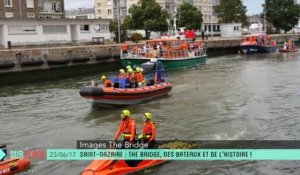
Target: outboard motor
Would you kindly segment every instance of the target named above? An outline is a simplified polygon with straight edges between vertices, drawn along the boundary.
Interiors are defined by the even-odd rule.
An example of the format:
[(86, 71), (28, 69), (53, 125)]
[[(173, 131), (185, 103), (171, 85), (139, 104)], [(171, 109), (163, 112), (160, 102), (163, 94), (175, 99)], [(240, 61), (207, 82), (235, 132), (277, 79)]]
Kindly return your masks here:
[[(5, 154), (6, 155), (7, 155), (7, 146), (5, 145), (0, 145), (0, 150), (2, 150)], [(3, 161), (4, 160), (6, 156), (5, 157), (2, 157), (4, 158), (0, 160), (1, 161)]]

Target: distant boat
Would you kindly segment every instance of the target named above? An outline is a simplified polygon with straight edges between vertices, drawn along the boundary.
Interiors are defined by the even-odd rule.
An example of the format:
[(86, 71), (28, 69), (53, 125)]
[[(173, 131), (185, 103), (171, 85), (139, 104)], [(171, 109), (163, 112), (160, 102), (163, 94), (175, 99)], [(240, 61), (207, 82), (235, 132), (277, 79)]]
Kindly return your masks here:
[(240, 47), (241, 51), (245, 54), (262, 53), (269, 53), (276, 52), (276, 42), (277, 41), (273, 40), (264, 33), (253, 33), (255, 34), (248, 35), (245, 37), (243, 39), (240, 45)]
[(285, 52), (296, 52), (299, 50), (295, 48), (293, 49), (287, 49), (281, 48), (280, 47), (279, 52), (287, 53)]

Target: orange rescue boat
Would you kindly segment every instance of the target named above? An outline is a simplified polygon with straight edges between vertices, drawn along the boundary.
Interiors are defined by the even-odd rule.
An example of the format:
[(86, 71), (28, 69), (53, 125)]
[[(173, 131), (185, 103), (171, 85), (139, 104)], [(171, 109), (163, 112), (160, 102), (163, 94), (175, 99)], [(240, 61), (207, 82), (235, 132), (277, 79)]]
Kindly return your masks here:
[[(95, 160), (91, 162), (91, 164), (80, 174), (83, 175), (120, 175), (129, 174), (145, 170), (146, 168), (150, 168), (167, 162), (169, 160), (143, 160), (139, 162), (136, 166), (130, 166), (123, 160)], [(163, 143), (159, 145), (158, 146), (159, 149), (190, 149), (195, 148), (198, 146), (195, 142), (189, 143), (177, 140), (166, 143)]]
[(136, 104), (156, 98), (161, 96), (166, 95), (171, 91), (172, 87), (171, 83), (169, 82), (163, 82), (149, 86), (133, 88), (123, 88), (105, 87), (101, 87), (89, 86), (85, 87), (80, 90), (80, 95), (85, 98), (89, 102), (93, 104), (106, 105), (127, 105)]
[(15, 159), (11, 159), (5, 160), (0, 162), (0, 175), (10, 175), (21, 172), (27, 169), (30, 165), (30, 160), (26, 159), (22, 159), (14, 158)]

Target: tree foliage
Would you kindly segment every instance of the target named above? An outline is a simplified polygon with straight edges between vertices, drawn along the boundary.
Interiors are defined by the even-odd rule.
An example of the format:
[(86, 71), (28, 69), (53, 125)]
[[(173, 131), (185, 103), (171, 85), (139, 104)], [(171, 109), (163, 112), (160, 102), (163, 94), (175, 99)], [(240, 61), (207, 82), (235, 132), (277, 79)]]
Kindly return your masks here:
[(244, 6), (241, 0), (220, 0), (219, 4), (220, 5), (216, 6), (216, 11), (218, 15), (219, 21), (221, 23), (226, 23), (239, 22), (243, 24), (241, 25), (247, 25), (247, 18), (246, 13), (247, 11), (246, 6)]
[(297, 25), (299, 17), (300, 17), (300, 5), (294, 2), (296, 1), (292, 0), (267, 0), (265, 1), (266, 5), (266, 16), (268, 21), (272, 23), (274, 27), (284, 30), (286, 32), (290, 30), (296, 25)]
[(186, 27), (186, 29), (200, 29), (201, 27), (202, 22), (203, 22), (201, 10), (200, 12), (196, 7), (191, 4), (184, 2), (179, 6), (178, 11), (176, 15), (176, 17), (178, 20), (178, 24), (176, 24), (180, 27)]
[(166, 19), (167, 17), (167, 12), (164, 10), (162, 10), (161, 6), (153, 0), (139, 0), (138, 4), (134, 4), (130, 7), (129, 11), (129, 15), (125, 18), (124, 23), (127, 28), (136, 30), (137, 29), (142, 29), (146, 31), (167, 31), (168, 27)]

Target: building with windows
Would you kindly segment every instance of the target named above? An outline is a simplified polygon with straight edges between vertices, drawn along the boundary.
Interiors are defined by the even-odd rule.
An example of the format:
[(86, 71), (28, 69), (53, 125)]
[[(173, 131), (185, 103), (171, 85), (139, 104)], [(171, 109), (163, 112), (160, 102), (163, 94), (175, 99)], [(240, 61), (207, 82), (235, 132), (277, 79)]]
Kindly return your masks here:
[(3, 0), (3, 3), (0, 3), (0, 19), (9, 18), (19, 19), (22, 18), (63, 18), (64, 16), (64, 0)]
[(13, 45), (11, 46), (34, 45), (42, 45), (62, 43), (79, 43), (92, 42), (94, 37), (102, 37), (107, 40), (110, 39), (111, 35), (109, 31), (109, 20), (105, 19), (40, 19), (15, 19), (11, 20), (5, 19), (0, 19), (0, 44), (6, 48), (8, 47), (8, 41)]
[[(220, 25), (218, 24), (218, 20), (217, 15), (214, 10), (216, 5), (218, 5), (219, 0), (156, 0), (157, 4), (158, 3), (165, 9), (170, 13), (176, 12), (176, 7), (180, 4), (184, 2), (186, 2), (194, 5), (195, 6), (202, 12), (203, 16), (203, 30), (211, 31), (211, 30), (216, 32), (221, 30), (220, 29)], [(108, 19), (113, 19), (116, 15), (117, 17), (117, 8), (119, 5), (120, 11), (120, 16), (126, 16), (130, 7), (138, 2), (138, 0), (94, 0), (95, 12), (95, 17), (97, 18)]]
[(92, 42), (94, 37), (102, 37), (105, 39), (110, 39), (109, 24), (109, 19), (89, 19), (78, 17), (82, 19), (65, 19), (64, 0), (4, 0), (0, 4), (0, 45), (7, 47), (10, 42), (12, 46), (33, 45), (64, 43), (77, 43)]
[(65, 13), (65, 17), (71, 19), (95, 19), (95, 15), (94, 8), (77, 8), (79, 9), (66, 10)]

